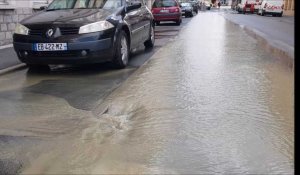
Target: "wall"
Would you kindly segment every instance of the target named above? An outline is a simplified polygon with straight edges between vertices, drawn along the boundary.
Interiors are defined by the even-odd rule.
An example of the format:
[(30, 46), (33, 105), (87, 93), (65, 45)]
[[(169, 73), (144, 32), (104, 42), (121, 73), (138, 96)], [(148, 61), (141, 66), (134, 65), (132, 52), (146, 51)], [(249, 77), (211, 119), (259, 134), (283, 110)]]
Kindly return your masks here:
[(16, 24), (22, 20), (23, 19), (31, 15), (36, 11), (38, 10), (40, 6), (48, 5), (47, 4), (51, 1), (45, 0), (21, 0), (23, 1), (17, 0), (6, 0), (6, 3), (0, 3), (0, 46), (7, 45), (12, 43), (12, 35), (15, 29)]
[(294, 5), (295, 7), (294, 2), (296, 0), (285, 0), (284, 5), (284, 15), (287, 16), (294, 16)]
[(12, 42), (12, 35), (15, 29), (16, 24), (23, 19), (29, 16), (33, 13), (33, 9), (29, 8), (19, 8), (17, 9), (1, 9), (0, 12), (0, 46), (1, 46), (13, 43)]

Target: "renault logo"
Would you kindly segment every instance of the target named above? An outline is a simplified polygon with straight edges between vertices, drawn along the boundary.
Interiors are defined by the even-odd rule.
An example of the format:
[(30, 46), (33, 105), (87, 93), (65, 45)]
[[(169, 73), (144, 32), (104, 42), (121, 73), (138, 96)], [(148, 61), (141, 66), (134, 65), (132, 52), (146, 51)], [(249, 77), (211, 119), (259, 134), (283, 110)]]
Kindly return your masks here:
[(47, 38), (48, 37), (50, 37), (54, 34), (54, 30), (53, 29), (49, 29), (46, 33)]

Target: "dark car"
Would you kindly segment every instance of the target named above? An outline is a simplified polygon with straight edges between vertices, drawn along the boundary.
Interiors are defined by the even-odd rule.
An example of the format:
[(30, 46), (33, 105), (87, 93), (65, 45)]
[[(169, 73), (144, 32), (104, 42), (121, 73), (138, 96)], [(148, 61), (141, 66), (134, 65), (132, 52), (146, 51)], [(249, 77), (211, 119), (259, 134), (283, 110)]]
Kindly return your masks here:
[(175, 0), (155, 0), (152, 6), (152, 13), (154, 17), (154, 20), (157, 25), (159, 25), (161, 21), (172, 21), (176, 22), (177, 25), (180, 25), (182, 21), (181, 9), (180, 8), (179, 3)]
[(186, 17), (193, 17), (196, 13), (191, 3), (181, 3), (182, 16), (183, 15)]
[(128, 64), (129, 54), (131, 50), (144, 43), (145, 47), (153, 47), (154, 43), (154, 28), (153, 17), (150, 10), (144, 4), (143, 0), (54, 0), (47, 8), (23, 20), (17, 25), (16, 30), (13, 36), (13, 42), (14, 48), (21, 62), (25, 63), (30, 67), (52, 64), (72, 64), (99, 63), (107, 61), (111, 61), (119, 68), (124, 68)]
[(195, 12), (198, 13), (199, 8), (200, 9), (199, 5), (199, 1), (197, 0), (190, 0), (186, 2), (190, 2), (192, 5)]

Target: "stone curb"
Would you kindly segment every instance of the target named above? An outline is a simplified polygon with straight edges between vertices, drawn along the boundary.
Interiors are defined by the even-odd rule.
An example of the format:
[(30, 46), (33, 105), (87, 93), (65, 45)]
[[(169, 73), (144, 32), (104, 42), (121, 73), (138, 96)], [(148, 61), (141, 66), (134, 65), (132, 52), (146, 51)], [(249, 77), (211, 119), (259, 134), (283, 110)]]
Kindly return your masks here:
[(9, 48), (13, 47), (13, 44), (9, 44), (9, 45), (0, 46), (0, 50), (3, 49)]
[(0, 75), (4, 75), (4, 74), (18, 70), (23, 69), (26, 67), (26, 64), (22, 63), (6, 68), (2, 69), (0, 69)]

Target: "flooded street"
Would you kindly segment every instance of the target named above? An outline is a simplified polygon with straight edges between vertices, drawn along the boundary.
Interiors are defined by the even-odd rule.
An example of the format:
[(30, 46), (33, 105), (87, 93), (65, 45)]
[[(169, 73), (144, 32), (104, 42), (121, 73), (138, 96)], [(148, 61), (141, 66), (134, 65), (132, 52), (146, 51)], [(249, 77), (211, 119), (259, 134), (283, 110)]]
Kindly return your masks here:
[[(41, 92), (41, 76), (24, 77), (22, 71), (0, 77), (0, 167), (6, 167), (8, 172), (20, 171), (25, 174), (61, 174), (65, 173), (84, 174), (106, 174), (110, 173), (133, 174), (233, 174), (294, 174), (294, 71), (262, 49), (257, 41), (246, 33), (242, 28), (228, 21), (216, 11), (201, 12), (189, 21), (176, 36), (172, 38), (151, 57), (151, 59), (134, 72), (132, 67), (125, 71), (104, 71), (99, 74), (90, 74), (80, 79), (76, 76), (58, 74), (42, 82), (43, 86), (48, 87)], [(106, 88), (107, 80), (116, 76), (125, 78), (130, 77), (116, 89), (109, 91), (109, 95), (99, 95), (97, 89)], [(116, 88), (119, 81), (108, 82)], [(91, 98), (90, 103), (86, 103), (87, 97)], [(72, 94), (80, 91), (76, 96)], [(83, 88), (89, 88), (82, 92)]]

